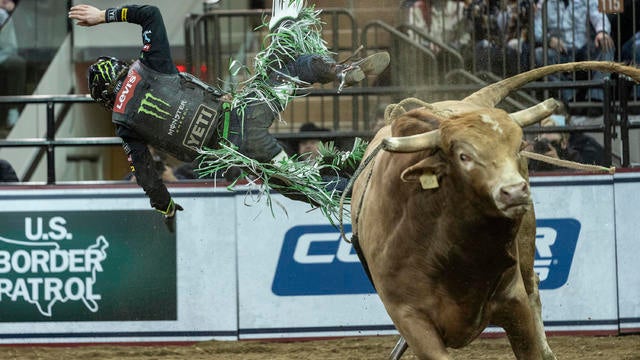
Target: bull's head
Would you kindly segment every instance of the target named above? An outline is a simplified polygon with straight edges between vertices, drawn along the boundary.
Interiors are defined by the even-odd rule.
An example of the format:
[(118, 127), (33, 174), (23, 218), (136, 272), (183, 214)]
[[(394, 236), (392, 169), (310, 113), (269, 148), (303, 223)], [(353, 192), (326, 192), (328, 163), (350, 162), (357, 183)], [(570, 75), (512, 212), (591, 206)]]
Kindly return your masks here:
[[(519, 217), (528, 209), (531, 202), (529, 187), (519, 154), (522, 143), (522, 130), (509, 114), (499, 109), (486, 109), (449, 118), (439, 118), (424, 108), (408, 113), (394, 122), (391, 133), (395, 136), (383, 140), (383, 148), (395, 152), (423, 152), (430, 155), (418, 158), (416, 162), (402, 172), (401, 176), (404, 181), (422, 181), (424, 188), (425, 177), (434, 177), (441, 181), (452, 181), (447, 179), (455, 179), (456, 192), (471, 192), (480, 202), (494, 204), (489, 208), (485, 207), (486, 211), (496, 216), (515, 218)], [(430, 117), (440, 123), (438, 129), (424, 132), (426, 125), (424, 117)]]
[[(403, 171), (402, 178), (406, 181), (420, 179), (425, 187), (433, 187), (434, 181), (428, 181), (429, 177), (441, 177), (446, 173), (468, 179), (462, 184), (468, 184), (478, 194), (490, 197), (499, 215), (513, 218), (523, 213), (530, 202), (530, 194), (524, 162), (519, 160), (519, 152), (522, 141), (522, 127), (537, 122), (550, 115), (560, 105), (556, 100), (549, 99), (535, 106), (510, 115), (494, 107), (512, 91), (527, 83), (556, 72), (583, 70), (595, 70), (622, 73), (640, 83), (640, 69), (610, 62), (585, 61), (550, 65), (525, 72), (484, 87), (460, 101), (445, 101), (407, 113), (393, 123), (392, 137), (384, 139), (382, 144), (384, 149), (395, 152), (415, 152), (431, 150), (431, 155)], [(439, 129), (428, 131), (438, 126), (428, 127), (425, 118), (437, 119), (440, 123)], [(416, 122), (416, 126), (405, 126), (403, 119)], [(438, 153), (445, 158), (441, 163), (434, 160)], [(422, 122), (422, 131), (416, 129)]]

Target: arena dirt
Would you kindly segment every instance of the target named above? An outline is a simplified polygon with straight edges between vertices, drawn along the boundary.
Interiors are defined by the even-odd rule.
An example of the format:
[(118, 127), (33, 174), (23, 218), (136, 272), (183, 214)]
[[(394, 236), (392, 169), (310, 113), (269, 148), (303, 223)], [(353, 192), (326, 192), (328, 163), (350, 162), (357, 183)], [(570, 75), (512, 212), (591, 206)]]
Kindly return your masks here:
[[(386, 359), (397, 338), (393, 335), (379, 337), (361, 337), (334, 339), (317, 341), (275, 342), (245, 341), (235, 342), (223, 342), (213, 341), (181, 346), (87, 346), (65, 347), (35, 347), (31, 346), (11, 347), (0, 347), (0, 359), (57, 360), (153, 360), (286, 360), (341, 360)], [(555, 336), (548, 339), (559, 360), (640, 360), (640, 334), (614, 337), (579, 337)], [(463, 349), (450, 351), (455, 360), (487, 359), (497, 360), (508, 359), (515, 359), (505, 338), (496, 339), (479, 339)], [(406, 360), (418, 359), (409, 350), (401, 359)]]

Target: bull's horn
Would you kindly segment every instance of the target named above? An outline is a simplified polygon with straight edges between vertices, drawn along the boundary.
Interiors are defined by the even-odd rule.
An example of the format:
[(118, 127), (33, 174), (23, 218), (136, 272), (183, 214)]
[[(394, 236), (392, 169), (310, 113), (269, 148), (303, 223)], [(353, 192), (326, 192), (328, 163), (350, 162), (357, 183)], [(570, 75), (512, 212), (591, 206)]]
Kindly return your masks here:
[(510, 114), (511, 119), (521, 126), (523, 128), (530, 125), (534, 124), (546, 118), (555, 112), (559, 108), (563, 105), (556, 100), (552, 98), (550, 98), (541, 103), (523, 110)]
[(440, 142), (440, 134), (438, 129), (419, 134), (402, 137), (389, 137), (382, 140), (382, 149), (392, 152), (415, 152), (439, 146)]
[(595, 70), (610, 73), (620, 73), (628, 76), (640, 83), (640, 69), (632, 66), (628, 66), (612, 62), (600, 61), (583, 61), (577, 62), (555, 64), (533, 69), (525, 72), (489, 85), (466, 97), (463, 101), (485, 107), (493, 107), (501, 101), (511, 92), (530, 82), (551, 74), (558, 72), (570, 72), (578, 70)]

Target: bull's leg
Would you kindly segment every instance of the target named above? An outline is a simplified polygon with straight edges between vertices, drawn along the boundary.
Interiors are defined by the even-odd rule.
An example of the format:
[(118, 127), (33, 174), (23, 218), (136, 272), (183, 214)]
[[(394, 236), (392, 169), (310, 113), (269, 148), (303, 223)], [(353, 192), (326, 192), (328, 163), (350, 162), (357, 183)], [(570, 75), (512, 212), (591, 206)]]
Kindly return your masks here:
[(544, 359), (542, 353), (534, 317), (529, 305), (527, 297), (524, 294), (517, 299), (512, 299), (503, 305), (503, 311), (500, 316), (495, 319), (495, 323), (504, 328), (506, 332), (513, 351), (518, 360), (540, 360)]
[(532, 290), (532, 292), (528, 294), (529, 305), (534, 319), (535, 329), (538, 341), (542, 350), (544, 360), (556, 360), (555, 356), (548, 344), (544, 328), (541, 311), (541, 303), (539, 293), (538, 284), (539, 280), (536, 274), (532, 274), (535, 276), (535, 285)]
[(518, 244), (521, 275), (528, 298), (528, 302), (533, 316), (535, 325), (536, 337), (543, 354), (543, 359), (548, 360), (555, 360), (556, 358), (548, 344), (543, 325), (541, 310), (542, 309), (539, 292), (539, 278), (534, 269), (535, 247), (535, 219), (533, 210), (526, 214), (519, 232)]
[[(406, 309), (406, 306), (399, 304), (387, 308), (397, 309), (389, 313), (392, 319), (398, 319), (395, 324), (401, 334), (406, 340), (409, 346), (417, 357), (422, 360), (449, 360), (451, 359), (438, 331), (432, 322), (428, 319), (426, 319), (424, 314), (414, 311)], [(398, 310), (403, 308), (405, 310)]]
[(510, 282), (504, 287), (502, 292), (498, 293), (493, 304), (496, 310), (492, 317), (491, 322), (504, 328), (507, 335), (513, 351), (518, 360), (544, 360), (542, 346), (534, 313), (529, 302), (529, 298), (518, 270)]

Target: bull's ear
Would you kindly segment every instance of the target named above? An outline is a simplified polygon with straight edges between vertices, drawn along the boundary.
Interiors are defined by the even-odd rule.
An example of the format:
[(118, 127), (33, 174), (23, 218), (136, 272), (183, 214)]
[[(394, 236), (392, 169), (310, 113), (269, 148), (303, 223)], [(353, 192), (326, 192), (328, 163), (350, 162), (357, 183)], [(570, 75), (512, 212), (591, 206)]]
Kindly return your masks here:
[(424, 159), (413, 165), (405, 169), (400, 176), (402, 181), (407, 182), (420, 182), (423, 189), (432, 189), (438, 187), (438, 178), (441, 172), (441, 167), (442, 163), (437, 159), (439, 156), (435, 155), (428, 158)]

